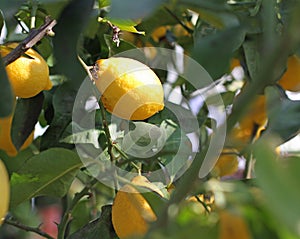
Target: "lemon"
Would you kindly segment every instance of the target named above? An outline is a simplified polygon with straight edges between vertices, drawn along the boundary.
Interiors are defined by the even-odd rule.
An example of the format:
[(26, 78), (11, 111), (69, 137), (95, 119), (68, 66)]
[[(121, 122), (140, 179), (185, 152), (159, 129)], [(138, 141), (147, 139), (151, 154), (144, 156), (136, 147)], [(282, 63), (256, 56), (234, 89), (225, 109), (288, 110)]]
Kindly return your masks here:
[(232, 58), (230, 62), (230, 71), (231, 71), (236, 67), (242, 66), (240, 64), (240, 61), (236, 58)]
[(240, 216), (232, 213), (225, 210), (222, 210), (219, 215), (220, 217), (220, 226), (219, 239), (251, 239), (251, 237), (249, 229), (243, 218)]
[(155, 29), (154, 30), (151, 34), (152, 39), (156, 42), (158, 42), (163, 38), (165, 37), (168, 30), (170, 30), (170, 26), (166, 25), (168, 26), (161, 26)]
[(252, 139), (257, 139), (264, 128), (267, 121), (266, 106), (266, 99), (264, 95), (260, 95), (255, 98), (253, 103), (250, 106), (250, 108), (246, 115), (244, 115), (242, 119), (238, 122), (238, 126), (234, 128), (231, 134), (231, 136), (237, 148), (243, 147), (245, 144), (250, 143)]
[(223, 150), (220, 156), (213, 169), (212, 173), (220, 177), (231, 175), (237, 171), (238, 169), (238, 162), (239, 164), (237, 153), (234, 149), (223, 149)]
[[(151, 207), (147, 201), (139, 191), (133, 186), (129, 184), (125, 184), (117, 193), (113, 203), (112, 210), (112, 222), (117, 235), (121, 239), (130, 237), (135, 236), (141, 236), (145, 235), (148, 229), (148, 223), (156, 220), (157, 218), (154, 212)], [(159, 194), (159, 195), (163, 197), (163, 195), (160, 190), (145, 177), (143, 176), (137, 176), (130, 182), (134, 185), (144, 187)]]
[(97, 74), (95, 82), (98, 89), (102, 95), (101, 99), (105, 108), (111, 113), (123, 119), (138, 120), (143, 120), (150, 117), (164, 108), (164, 95), (162, 86), (160, 80), (150, 68), (141, 62), (129, 58), (119, 57), (113, 57), (111, 58), (98, 60), (94, 68)]
[(9, 203), (10, 192), (9, 181), (8, 172), (7, 174), (6, 168), (1, 159), (0, 160), (0, 196), (1, 194), (0, 201), (0, 226), (3, 222), (3, 219), (8, 211)]
[(300, 91), (300, 58), (295, 55), (288, 57), (287, 68), (287, 70), (286, 71), (282, 77), (278, 82), (282, 87), (283, 89), (291, 91)]
[[(11, 129), (13, 118), (13, 116), (9, 116), (5, 118), (0, 118), (0, 149), (4, 150), (9, 156), (16, 156), (18, 152), (13, 143), (12, 144), (11, 133)], [(33, 140), (34, 134), (34, 132), (32, 132), (26, 140), (22, 146), (21, 149), (25, 149), (26, 148), (30, 145)]]
[[(24, 98), (29, 98), (35, 96), (43, 90), (50, 90), (52, 87), (52, 83), (49, 78), (49, 69), (47, 64), (43, 58), (35, 51), (33, 49), (29, 49), (24, 53), (28, 56), (22, 56), (10, 64), (6, 66), (7, 74), (13, 89), (14, 93), (17, 97)], [(1, 57), (5, 56), (14, 48), (19, 44), (16, 43), (11, 43), (1, 47)]]

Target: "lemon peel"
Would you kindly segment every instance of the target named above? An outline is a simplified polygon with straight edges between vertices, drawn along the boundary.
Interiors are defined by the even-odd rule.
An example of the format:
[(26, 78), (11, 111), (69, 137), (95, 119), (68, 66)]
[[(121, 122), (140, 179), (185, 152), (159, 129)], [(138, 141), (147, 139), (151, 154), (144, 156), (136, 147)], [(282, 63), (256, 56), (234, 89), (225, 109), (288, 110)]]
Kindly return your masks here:
[(287, 63), (287, 69), (286, 71), (278, 82), (282, 87), (283, 89), (291, 91), (300, 91), (300, 58), (295, 55), (293, 55), (289, 57)]
[(219, 238), (222, 239), (251, 239), (251, 237), (249, 229), (246, 223), (242, 217), (238, 215), (232, 213), (225, 210), (222, 210), (219, 215), (220, 217), (220, 227)]
[[(11, 136), (11, 131), (13, 120), (13, 114), (4, 118), (0, 118), (0, 149), (5, 151), (9, 156), (15, 156), (19, 153), (18, 152), (12, 141)], [(32, 142), (34, 137), (34, 131), (32, 131), (32, 132), (25, 141), (21, 147), (20, 150), (27, 148)], [(14, 100), (14, 108), (15, 106), (16, 100), (15, 102)]]
[(133, 236), (142, 236), (146, 234), (148, 227), (149, 222), (153, 222), (157, 219), (156, 215), (147, 201), (143, 196), (133, 185), (137, 186), (141, 186), (146, 188), (157, 193), (163, 197), (162, 192), (144, 176), (137, 176), (130, 182), (133, 184), (127, 184), (122, 187), (117, 193), (113, 203), (112, 210), (112, 222), (117, 235), (121, 239), (127, 238)]
[(1, 159), (0, 160), (0, 196), (1, 194), (0, 203), (0, 225), (2, 224), (5, 216), (8, 210), (9, 204), (10, 192), (9, 179), (8, 174), (6, 168)]
[(96, 86), (102, 95), (101, 99), (105, 108), (111, 113), (123, 119), (138, 120), (143, 120), (150, 117), (164, 108), (164, 95), (162, 86), (160, 81), (156, 74), (146, 65), (138, 61), (129, 58), (121, 57), (113, 57), (106, 59), (101, 59), (97, 61), (94, 70), (96, 70), (97, 78), (95, 81)]
[(231, 175), (236, 172), (237, 172), (238, 168), (239, 161), (238, 160), (237, 151), (233, 149), (223, 149), (223, 150), (220, 156), (213, 169), (212, 173), (220, 177)]
[[(49, 77), (49, 69), (47, 64), (45, 60), (37, 52), (32, 49), (30, 49), (25, 52), (25, 55), (20, 57), (16, 60), (10, 64), (6, 66), (6, 71), (14, 92), (15, 96), (22, 98), (29, 98), (34, 96), (44, 90), (49, 90), (53, 87)], [(19, 44), (15, 43), (10, 43), (4, 46), (1, 46), (1, 56), (4, 57), (13, 49)]]

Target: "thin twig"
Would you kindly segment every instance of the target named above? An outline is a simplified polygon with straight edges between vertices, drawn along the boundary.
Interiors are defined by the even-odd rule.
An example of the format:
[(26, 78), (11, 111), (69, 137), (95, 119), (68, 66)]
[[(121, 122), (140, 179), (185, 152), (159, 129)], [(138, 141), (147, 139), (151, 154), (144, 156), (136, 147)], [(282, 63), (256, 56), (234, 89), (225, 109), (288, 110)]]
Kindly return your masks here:
[(57, 239), (64, 239), (66, 230), (69, 223), (72, 219), (72, 212), (74, 208), (81, 199), (85, 196), (90, 196), (90, 190), (98, 181), (97, 179), (93, 179), (90, 184), (83, 188), (80, 192), (76, 193), (71, 203), (68, 207), (64, 214), (64, 215), (59, 225), (58, 226), (58, 235)]
[(53, 239), (55, 238), (46, 233), (42, 231), (41, 231), (39, 227), (32, 227), (24, 225), (18, 222), (7, 219), (5, 219), (4, 222), (5, 223), (7, 224), (23, 230), (28, 232), (32, 232), (44, 237), (45, 238), (49, 239)]
[(193, 32), (193, 30), (191, 29), (182, 22), (170, 9), (165, 6), (164, 5), (164, 9), (178, 22), (189, 34), (192, 34)]
[(53, 33), (52, 28), (56, 25), (57, 21), (53, 19), (50, 19), (50, 17), (46, 17), (45, 22), (40, 28), (36, 29), (32, 29), (29, 33), (28, 37), (27, 37), (21, 42), (20, 42), (18, 46), (12, 50), (9, 54), (2, 58), (5, 65), (7, 65), (11, 63), (23, 55), (26, 51), (32, 47), (46, 35), (53, 35)]

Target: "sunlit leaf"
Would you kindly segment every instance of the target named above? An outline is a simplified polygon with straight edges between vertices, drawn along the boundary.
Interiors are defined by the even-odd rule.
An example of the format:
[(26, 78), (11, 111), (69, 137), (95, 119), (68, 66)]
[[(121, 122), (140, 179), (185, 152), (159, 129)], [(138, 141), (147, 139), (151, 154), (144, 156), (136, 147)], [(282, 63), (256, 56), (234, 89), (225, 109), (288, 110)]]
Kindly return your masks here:
[(69, 150), (60, 148), (52, 148), (30, 158), (15, 172), (11, 175), (11, 198), (10, 207), (13, 208), (21, 203), (34, 197), (44, 195), (60, 197), (64, 196), (67, 192), (78, 170), (82, 165), (82, 164), (77, 154)]

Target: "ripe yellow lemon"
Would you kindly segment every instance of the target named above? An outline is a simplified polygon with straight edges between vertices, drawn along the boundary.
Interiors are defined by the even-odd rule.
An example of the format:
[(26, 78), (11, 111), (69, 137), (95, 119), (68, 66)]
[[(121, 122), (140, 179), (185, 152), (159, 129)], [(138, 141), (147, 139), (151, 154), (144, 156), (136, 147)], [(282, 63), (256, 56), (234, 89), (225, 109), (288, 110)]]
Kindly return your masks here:
[(252, 238), (248, 227), (244, 220), (241, 216), (237, 215), (234, 214), (225, 210), (224, 210), (219, 213), (220, 218), (220, 226), (219, 239), (250, 239)]
[(213, 169), (212, 173), (220, 177), (231, 175), (237, 171), (238, 169), (238, 159), (237, 152), (233, 149), (223, 149), (223, 150), (220, 156)]
[(156, 74), (147, 66), (139, 61), (128, 58), (120, 57), (113, 57), (111, 58), (98, 60), (94, 68), (96, 75), (95, 84), (102, 95), (101, 99), (105, 108), (111, 113), (123, 119), (138, 120), (143, 120), (150, 117), (164, 108), (164, 95), (162, 86), (160, 81)]
[(157, 217), (151, 207), (147, 201), (143, 196), (133, 185), (144, 187), (159, 194), (159, 195), (163, 197), (163, 195), (160, 190), (145, 177), (143, 176), (137, 176), (132, 180), (132, 184), (127, 184), (120, 189), (117, 193), (113, 203), (112, 210), (112, 222), (116, 233), (120, 239), (122, 239), (134, 236), (141, 236), (145, 235), (148, 229), (148, 223), (155, 221)]
[[(0, 118), (0, 149), (4, 150), (9, 156), (16, 156), (18, 152), (12, 142), (11, 135), (11, 128), (12, 124), (13, 116), (9, 116), (5, 118)], [(21, 149), (25, 149), (26, 148), (30, 145), (33, 140), (34, 134), (34, 132), (32, 132), (26, 140), (22, 146)]]
[(0, 196), (1, 194), (0, 201), (0, 226), (3, 222), (3, 219), (8, 211), (10, 194), (9, 179), (8, 174), (6, 170), (6, 168), (1, 159), (0, 160)]
[(295, 55), (288, 57), (287, 68), (287, 70), (286, 71), (282, 77), (278, 82), (282, 87), (283, 89), (291, 91), (300, 91), (300, 58)]
[[(49, 70), (48, 66), (46, 62), (37, 52), (32, 49), (30, 49), (25, 52), (26, 56), (22, 56), (10, 64), (6, 66), (7, 74), (13, 89), (14, 93), (17, 97), (24, 98), (29, 98), (35, 96), (43, 90), (50, 90), (52, 87), (52, 83), (49, 78)], [(10, 51), (18, 45), (17, 43), (11, 43), (1, 47), (1, 57), (6, 56)]]

